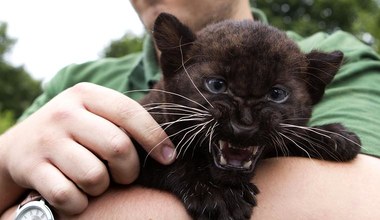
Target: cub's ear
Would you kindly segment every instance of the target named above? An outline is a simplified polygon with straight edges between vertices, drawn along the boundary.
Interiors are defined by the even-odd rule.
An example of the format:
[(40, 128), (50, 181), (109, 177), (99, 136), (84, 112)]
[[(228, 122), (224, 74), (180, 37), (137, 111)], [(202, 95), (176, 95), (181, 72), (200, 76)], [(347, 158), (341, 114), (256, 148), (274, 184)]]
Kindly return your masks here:
[(341, 66), (344, 55), (341, 51), (335, 51), (330, 53), (326, 53), (318, 51), (312, 51), (308, 54), (306, 54), (307, 59), (309, 63), (308, 66), (308, 75), (307, 77), (309, 92), (311, 96), (313, 104), (315, 104), (320, 101), (324, 93), (326, 86), (330, 83)]
[(155, 41), (157, 47), (161, 52), (161, 58), (160, 60), (162, 69), (169, 71), (178, 69), (182, 64), (182, 59), (191, 46), (191, 44), (196, 38), (195, 34), (191, 31), (189, 27), (180, 22), (176, 17), (170, 14), (166, 13), (161, 13), (157, 18), (154, 24), (153, 31), (153, 37)]

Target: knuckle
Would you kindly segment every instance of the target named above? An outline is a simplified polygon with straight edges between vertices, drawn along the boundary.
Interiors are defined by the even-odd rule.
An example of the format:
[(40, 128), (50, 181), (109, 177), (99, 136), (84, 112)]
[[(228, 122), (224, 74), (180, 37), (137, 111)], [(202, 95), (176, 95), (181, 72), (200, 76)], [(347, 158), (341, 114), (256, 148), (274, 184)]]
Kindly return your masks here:
[(133, 172), (129, 173), (128, 178), (127, 178), (121, 183), (124, 184), (131, 184), (138, 178), (140, 169), (141, 168), (137, 167), (136, 168), (135, 172)]
[(51, 195), (49, 203), (50, 203), (54, 206), (62, 206), (65, 204), (70, 202), (71, 196), (71, 191), (72, 191), (70, 186), (66, 184), (59, 184), (61, 185), (56, 185), (51, 189), (50, 194)]
[(131, 141), (127, 135), (123, 133), (119, 133), (111, 137), (110, 142), (110, 153), (112, 158), (121, 157), (130, 154), (133, 145)]
[(64, 91), (64, 95), (67, 97), (73, 102), (77, 101), (77, 102), (81, 103), (81, 99), (83, 99), (87, 94), (91, 94), (94, 90), (94, 86), (92, 83), (86, 82), (80, 82), (67, 89)]
[(87, 82), (81, 82), (76, 84), (70, 88), (69, 87), (69, 91), (75, 94), (81, 94), (86, 92), (90, 90), (91, 90), (92, 84)]
[(73, 111), (67, 108), (56, 108), (58, 109), (54, 109), (51, 114), (51, 120), (54, 122), (59, 122), (66, 121), (72, 118), (74, 115)]
[(86, 172), (83, 176), (82, 185), (83, 187), (88, 188), (90, 187), (104, 185), (103, 183), (106, 182), (108, 182), (108, 174), (105, 168), (101, 166), (96, 166)]

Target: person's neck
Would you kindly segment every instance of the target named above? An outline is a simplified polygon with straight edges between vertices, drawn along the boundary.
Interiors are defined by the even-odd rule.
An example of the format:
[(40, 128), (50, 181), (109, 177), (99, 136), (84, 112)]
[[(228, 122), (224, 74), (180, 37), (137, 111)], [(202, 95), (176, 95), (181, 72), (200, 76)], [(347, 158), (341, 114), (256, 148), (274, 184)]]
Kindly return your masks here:
[(252, 20), (254, 19), (252, 14), (250, 5), (249, 0), (239, 0), (240, 2), (240, 3), (236, 8), (232, 17), (232, 19), (237, 20), (244, 20), (249, 19), (247, 20)]

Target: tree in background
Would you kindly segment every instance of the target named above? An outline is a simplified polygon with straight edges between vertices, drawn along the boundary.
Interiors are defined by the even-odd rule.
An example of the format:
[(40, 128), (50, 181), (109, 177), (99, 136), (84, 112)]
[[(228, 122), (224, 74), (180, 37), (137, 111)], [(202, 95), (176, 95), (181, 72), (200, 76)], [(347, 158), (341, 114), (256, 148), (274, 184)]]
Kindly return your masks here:
[(330, 33), (340, 29), (352, 33), (362, 40), (366, 43), (372, 45), (375, 49), (380, 49), (380, 0), (337, 0), (333, 1), (329, 0), (252, 0), (253, 6), (263, 10), (271, 24), (283, 30), (292, 30), (304, 36), (307, 36), (320, 31), (326, 32)]
[(2, 61), (4, 60), (4, 56), (11, 48), (15, 42), (15, 40), (8, 37), (6, 31), (7, 33), (7, 24), (0, 22), (0, 61)]
[(7, 25), (0, 22), (0, 134), (13, 124), (22, 113), (31, 103), (37, 95), (41, 93), (40, 81), (35, 80), (25, 71), (23, 67), (15, 67), (8, 63), (4, 58), (6, 53), (10, 51), (15, 41), (15, 40), (7, 36)]
[(128, 32), (121, 38), (117, 40), (112, 41), (104, 50), (102, 57), (119, 57), (132, 53), (137, 52), (142, 50), (142, 41), (143, 41), (142, 37), (140, 37)]

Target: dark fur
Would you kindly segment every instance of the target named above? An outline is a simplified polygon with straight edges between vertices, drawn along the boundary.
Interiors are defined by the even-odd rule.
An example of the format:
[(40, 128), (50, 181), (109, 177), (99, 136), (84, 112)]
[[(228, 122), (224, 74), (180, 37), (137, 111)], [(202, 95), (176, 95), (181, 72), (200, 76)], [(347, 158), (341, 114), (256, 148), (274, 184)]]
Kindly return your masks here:
[[(218, 123), (209, 139), (211, 123), (187, 146), (180, 141), (184, 136), (187, 141), (195, 131), (176, 133), (199, 122), (175, 122), (180, 116), (173, 114), (182, 112), (157, 105), (152, 114), (159, 123), (174, 122), (165, 128), (168, 135), (176, 134), (171, 140), (178, 146), (177, 152), (182, 152), (171, 166), (163, 166), (149, 158), (143, 150), (139, 150), (142, 169), (138, 180), (139, 184), (172, 192), (182, 200), (189, 214), (195, 219), (231, 219), (238, 220), (249, 219), (256, 202), (255, 196), (259, 191), (251, 181), (256, 163), (263, 157), (276, 156), (303, 156), (334, 161), (348, 161), (355, 157), (360, 150), (359, 141), (356, 135), (348, 131), (340, 124), (321, 125), (313, 130), (291, 127), (287, 127), (298, 134), (285, 131), (281, 123), (306, 126), (311, 115), (312, 106), (322, 98), (326, 85), (331, 81), (341, 65), (343, 54), (338, 51), (327, 53), (315, 51), (305, 54), (282, 32), (272, 27), (251, 21), (224, 21), (207, 27), (196, 34), (171, 15), (161, 14), (156, 20), (153, 34), (155, 42), (161, 52), (160, 61), (164, 77), (156, 84), (155, 89), (160, 89), (181, 94), (206, 106), (210, 116), (204, 116), (204, 121), (215, 119)], [(241, 157), (240, 149), (258, 145), (261, 154), (249, 170), (232, 167), (218, 167), (214, 161), (213, 153), (209, 149), (211, 140), (213, 150), (219, 140), (227, 141), (240, 150), (230, 150), (231, 155), (237, 154)], [(173, 103), (202, 109), (198, 105), (186, 99), (166, 93), (151, 91), (140, 103), (144, 105), (151, 103)], [(225, 92), (215, 94), (209, 91), (204, 82), (211, 78), (224, 79), (228, 88)], [(289, 95), (285, 102), (278, 103), (272, 100), (279, 94), (277, 88), (284, 88)], [(186, 70), (199, 90), (213, 106), (212, 108), (198, 92), (187, 75)], [(288, 139), (275, 132), (281, 132), (287, 135)], [(219, 84), (215, 84), (219, 90)]]

